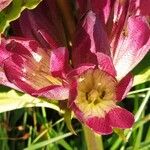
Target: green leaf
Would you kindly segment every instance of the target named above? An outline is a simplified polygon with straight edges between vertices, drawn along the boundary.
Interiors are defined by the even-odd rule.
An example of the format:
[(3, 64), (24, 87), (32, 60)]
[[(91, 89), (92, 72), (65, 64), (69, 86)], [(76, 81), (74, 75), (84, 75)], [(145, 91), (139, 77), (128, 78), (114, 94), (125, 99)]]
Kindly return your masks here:
[(150, 67), (148, 67), (139, 74), (134, 77), (133, 87), (134, 86), (135, 86), (139, 84), (141, 84), (145, 82), (150, 81)]
[(125, 133), (124, 135), (124, 130), (123, 129), (115, 128), (112, 130), (125, 142), (129, 141), (126, 139)]
[(27, 94), (25, 94), (21, 95), (16, 92), (17, 91), (11, 90), (8, 92), (1, 92), (0, 95), (0, 113), (8, 111), (17, 109), (25, 107), (45, 107), (53, 109), (60, 112), (60, 111), (59, 107), (52, 103), (45, 101), (42, 99), (36, 98), (31, 96)]
[(43, 0), (13, 0), (13, 2), (6, 8), (2, 11), (0, 13), (0, 33), (3, 33), (7, 27), (8, 27), (10, 22), (16, 20), (18, 18), (19, 18), (20, 15), (23, 10), (27, 8), (28, 9), (33, 9)]
[(55, 137), (45, 141), (39, 142), (36, 144), (32, 144), (28, 147), (23, 150), (34, 150), (39, 149), (45, 146), (55, 142), (59, 142), (58, 141), (68, 137), (72, 135), (72, 133), (68, 132), (70, 133), (66, 133), (62, 135)]
[(73, 127), (72, 128), (71, 117), (71, 110), (67, 109), (66, 109), (65, 108), (64, 119), (68, 128), (71, 132), (72, 134), (77, 135)]
[(144, 83), (145, 82), (150, 81), (150, 68), (149, 64), (150, 58), (150, 53), (148, 53), (145, 57), (137, 66), (133, 71), (134, 76), (135, 74), (133, 86)]

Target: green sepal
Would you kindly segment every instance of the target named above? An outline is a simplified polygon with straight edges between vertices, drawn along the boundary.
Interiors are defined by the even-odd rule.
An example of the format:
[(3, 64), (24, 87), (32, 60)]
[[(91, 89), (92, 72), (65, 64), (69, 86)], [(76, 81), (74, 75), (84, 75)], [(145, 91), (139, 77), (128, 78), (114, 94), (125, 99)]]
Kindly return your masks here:
[(20, 15), (23, 10), (27, 8), (28, 9), (33, 9), (43, 0), (13, 0), (11, 4), (6, 8), (2, 11), (0, 13), (0, 33), (3, 33), (7, 27), (8, 27), (10, 22), (15, 20), (20, 17)]

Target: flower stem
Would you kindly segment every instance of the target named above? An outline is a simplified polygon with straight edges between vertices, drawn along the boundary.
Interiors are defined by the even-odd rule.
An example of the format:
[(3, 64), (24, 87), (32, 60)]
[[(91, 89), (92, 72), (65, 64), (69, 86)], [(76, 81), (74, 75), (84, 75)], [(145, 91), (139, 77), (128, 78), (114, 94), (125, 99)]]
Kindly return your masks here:
[(87, 127), (83, 125), (84, 134), (87, 147), (87, 150), (104, 150), (103, 146), (102, 137), (102, 136), (95, 133), (90, 129)]

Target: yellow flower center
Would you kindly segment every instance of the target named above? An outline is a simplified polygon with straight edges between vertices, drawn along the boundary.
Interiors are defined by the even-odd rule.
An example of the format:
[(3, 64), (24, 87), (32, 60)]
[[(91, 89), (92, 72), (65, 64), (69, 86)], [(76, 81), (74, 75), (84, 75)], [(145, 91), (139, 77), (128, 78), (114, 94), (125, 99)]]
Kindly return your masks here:
[(89, 70), (82, 75), (80, 77), (78, 80), (78, 93), (75, 102), (77, 106), (83, 113), (85, 117), (96, 116), (100, 117), (104, 117), (106, 113), (116, 106), (115, 103), (117, 102), (115, 101), (116, 95), (116, 88), (117, 82), (115, 78), (105, 72), (99, 69), (91, 70), (93, 69)]

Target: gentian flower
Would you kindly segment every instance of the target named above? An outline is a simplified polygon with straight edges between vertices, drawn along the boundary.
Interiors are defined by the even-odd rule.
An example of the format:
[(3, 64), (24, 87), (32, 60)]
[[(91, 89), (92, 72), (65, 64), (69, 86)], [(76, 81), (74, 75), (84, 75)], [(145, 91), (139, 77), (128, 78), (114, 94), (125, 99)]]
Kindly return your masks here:
[[(114, 128), (120, 128), (124, 129), (129, 128), (133, 125), (134, 121), (133, 115), (125, 109), (117, 105), (117, 103), (123, 100), (132, 86), (133, 77), (130, 71), (139, 63), (149, 50), (150, 46), (150, 29), (145, 16), (136, 14), (131, 7), (131, 3), (115, 1), (111, 4), (109, 0), (105, 5), (97, 5), (98, 1), (94, 0), (85, 8), (86, 5), (83, 5), (82, 1), (78, 1), (78, 23), (75, 34), (71, 53), (71, 64), (70, 62), (68, 50), (66, 47), (66, 42), (64, 29), (57, 9), (54, 1), (50, 2), (46, 1), (36, 9), (33, 11), (26, 11), (23, 15), (18, 24), (14, 24), (15, 27), (21, 25), (20, 31), (18, 29), (19, 34), (24, 36), (24, 38), (15, 38), (3, 39), (0, 48), (0, 63), (2, 76), (1, 77), (1, 83), (8, 86), (15, 87), (34, 96), (41, 96), (49, 99), (62, 100), (67, 100), (68, 106), (74, 113), (76, 118), (96, 132), (102, 134), (111, 134)], [(54, 22), (48, 22), (50, 16), (54, 18)], [(50, 10), (49, 15), (42, 13), (43, 10), (46, 11)], [(51, 9), (42, 9), (48, 6), (49, 7), (53, 6)], [(42, 23), (40, 18), (43, 18)]]

